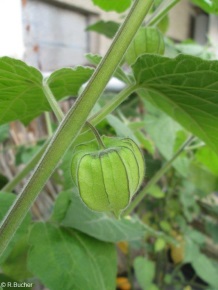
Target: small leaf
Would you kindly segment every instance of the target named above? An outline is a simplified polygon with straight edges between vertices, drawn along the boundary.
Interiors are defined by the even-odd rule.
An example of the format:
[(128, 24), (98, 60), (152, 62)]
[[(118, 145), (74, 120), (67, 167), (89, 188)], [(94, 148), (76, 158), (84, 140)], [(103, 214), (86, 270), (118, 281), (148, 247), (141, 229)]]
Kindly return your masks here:
[(218, 81), (218, 61), (208, 61), (188, 55), (180, 55), (173, 59), (168, 58), (155, 55), (145, 55), (136, 60), (138, 61), (132, 66), (137, 83), (146, 89), (144, 97), (151, 103), (167, 113), (188, 130), (203, 140), (218, 154)]
[(165, 194), (158, 185), (154, 185), (150, 187), (148, 194), (154, 197), (155, 198), (161, 198), (165, 197)]
[(91, 76), (94, 70), (92, 68), (88, 67), (84, 67), (78, 66), (79, 67), (71, 68), (64, 68), (57, 70), (51, 74), (47, 80), (47, 82), (52, 91), (58, 101), (64, 97), (77, 95), (81, 85), (88, 81), (88, 80)]
[(108, 21), (106, 22), (101, 20), (101, 21), (96, 22), (96, 23), (89, 26), (88, 26), (86, 30), (89, 31), (94, 31), (105, 36), (109, 38), (113, 38), (119, 28), (120, 24), (116, 22), (112, 21)]
[(164, 239), (160, 238), (158, 238), (155, 242), (154, 246), (155, 252), (158, 252), (163, 250), (164, 249), (166, 245), (166, 241)]
[(47, 223), (38, 223), (33, 228), (30, 234), (30, 239), (31, 249), (28, 256), (28, 264), (29, 268), (49, 289), (56, 290), (64, 289), (69, 290), (93, 289), (98, 290), (108, 290), (115, 289), (115, 281), (117, 268), (116, 253), (114, 245), (102, 242), (78, 232), (67, 229), (56, 227)]
[(155, 264), (154, 262), (149, 260), (142, 257), (137, 257), (134, 261), (134, 267), (137, 279), (139, 283), (139, 284), (142, 288), (144, 290), (148, 289), (152, 284), (152, 282), (155, 276)]
[(131, 0), (118, 0), (120, 1), (114, 0), (109, 0), (111, 1), (105, 0), (92, 0), (94, 4), (98, 6), (102, 9), (106, 11), (115, 11), (119, 13), (123, 12), (129, 8), (131, 4)]

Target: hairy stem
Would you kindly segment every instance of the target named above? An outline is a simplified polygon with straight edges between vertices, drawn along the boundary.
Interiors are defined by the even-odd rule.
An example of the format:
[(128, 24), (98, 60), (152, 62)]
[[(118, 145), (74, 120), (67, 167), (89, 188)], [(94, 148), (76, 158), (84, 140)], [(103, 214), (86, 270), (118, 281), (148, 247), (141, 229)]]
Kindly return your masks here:
[(109, 102), (98, 112), (92, 116), (89, 120), (89, 121), (92, 125), (96, 125), (102, 120), (110, 113), (115, 109), (130, 95), (135, 91), (138, 89), (139, 85), (133, 84), (134, 85), (130, 85), (124, 89), (115, 97)]
[(53, 133), (53, 131), (50, 117), (49, 112), (45, 112), (45, 118), (47, 130), (48, 136), (51, 137)]
[(136, 0), (134, 3), (123, 24), (116, 35), (109, 50), (96, 69), (85, 89), (74, 105), (67, 114), (61, 123), (53, 136), (40, 161), (36, 167), (31, 178), (17, 198), (4, 219), (0, 228), (0, 256), (1, 256), (26, 215), (37, 196), (65, 153), (69, 148), (80, 132), (86, 121), (91, 111), (120, 62), (142, 22), (149, 10), (154, 0)]
[(157, 9), (148, 20), (146, 23), (149, 26), (157, 25), (167, 14), (176, 4), (180, 2), (180, 0), (166, 0), (162, 2)]
[(124, 215), (127, 215), (131, 213), (135, 208), (143, 199), (153, 185), (157, 183), (159, 180), (172, 165), (172, 164), (179, 155), (184, 151), (185, 147), (191, 143), (193, 141), (194, 137), (195, 136), (192, 136), (188, 138), (184, 143), (178, 150), (170, 160), (166, 162), (164, 166), (159, 170), (147, 184), (144, 189), (140, 192), (132, 202), (129, 207), (125, 210)]
[(59, 123), (63, 120), (64, 116), (63, 112), (62, 111), (53, 94), (49, 86), (46, 81), (45, 79), (43, 82), (43, 91), (53, 111), (56, 117), (59, 122)]
[(91, 123), (87, 122), (86, 121), (86, 125), (90, 128), (93, 133), (94, 134), (99, 146), (101, 149), (105, 149), (106, 148), (104, 144), (98, 131), (97, 130)]

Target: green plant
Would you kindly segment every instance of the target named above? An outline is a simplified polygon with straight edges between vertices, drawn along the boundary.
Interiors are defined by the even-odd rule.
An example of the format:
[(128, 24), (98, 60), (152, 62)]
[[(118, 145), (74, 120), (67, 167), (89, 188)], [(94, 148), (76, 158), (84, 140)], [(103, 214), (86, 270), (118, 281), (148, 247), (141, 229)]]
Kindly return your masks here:
[[(103, 57), (89, 54), (87, 58), (93, 64), (98, 66), (95, 70), (89, 67), (65, 68), (53, 72), (48, 78), (44, 78), (38, 70), (20, 61), (6, 57), (0, 58), (0, 123), (5, 124), (18, 119), (25, 124), (44, 112), (52, 109), (58, 121), (58, 126), (53, 135), (48, 116), (47, 121), (50, 133), (47, 140), (41, 144), (39, 150), (14, 179), (2, 187), (0, 195), (0, 218), (2, 222), (0, 229), (0, 262), (2, 274), (1, 281), (30, 281), (35, 276), (51, 290), (115, 289), (117, 255), (115, 249), (115, 244), (125, 240), (129, 245), (126, 254), (130, 260), (135, 248), (140, 249), (144, 257), (138, 257), (126, 267), (130, 281), (136, 278), (141, 287), (146, 290), (167, 289), (169, 284), (179, 290), (189, 285), (214, 290), (217, 286), (215, 266), (217, 262), (204, 255), (206, 236), (210, 236), (213, 242), (217, 242), (217, 206), (207, 201), (217, 189), (218, 161), (217, 116), (218, 98), (218, 62), (180, 53), (174, 58), (163, 57), (165, 44), (172, 47), (176, 53), (184, 48), (185, 44), (179, 47), (165, 39), (159, 29), (165, 30), (167, 13), (178, 1), (135, 0), (123, 24), (101, 22), (88, 28), (111, 37), (116, 33), (108, 53)], [(132, 179), (131, 195), (139, 188), (138, 194), (122, 214), (122, 218), (118, 220), (106, 213), (92, 211), (82, 203), (76, 185), (78, 185), (74, 170), (80, 170), (74, 162), (72, 180), (70, 169), (75, 151), (82, 146), (85, 151), (79, 154), (89, 153), (95, 127), (105, 135), (116, 135), (133, 139), (130, 143), (141, 146), (146, 162), (146, 181), (142, 181), (143, 167), (141, 156), (137, 156), (140, 171), (132, 177), (140, 176), (139, 180)], [(48, 179), (53, 173), (59, 175), (58, 169), (63, 171), (61, 190), (56, 201), (50, 218), (45, 222), (31, 221), (29, 210)], [(167, 258), (169, 247), (178, 244), (172, 233), (174, 229), (184, 237), (185, 251), (184, 260), (175, 267), (171, 265)], [(127, 84), (123, 90), (108, 101), (107, 96), (100, 99), (109, 80), (113, 75)], [(106, 10), (115, 10), (123, 13), (132, 3), (126, 0), (119, 1), (93, 0), (95, 4)], [(65, 117), (57, 102), (72, 94), (77, 95), (81, 86), (88, 80), (87, 85)], [(181, 270), (185, 263), (190, 263), (197, 274), (206, 284), (199, 285), (194, 276), (187, 283)], [(119, 204), (116, 209), (117, 198), (111, 209), (118, 215), (129, 204), (130, 196), (123, 191), (124, 183), (119, 188), (125, 196), (119, 199)], [(10, 193), (23, 178), (34, 168), (33, 174), (17, 198)], [(107, 144), (112, 139), (104, 137), (103, 144), (120, 148), (122, 141), (117, 141), (113, 144)], [(0, 126), (1, 143), (7, 138), (7, 127)], [(192, 1), (208, 11), (208, 1)], [(215, 1), (209, 12), (217, 12)], [(129, 66), (129, 74), (123, 68), (124, 64)], [(84, 200), (84, 189), (80, 189), (80, 194)], [(35, 102), (28, 101), (30, 94)], [(130, 275), (133, 267), (136, 276)], [(91, 209), (90, 200), (85, 202)], [(107, 33), (113, 26), (113, 33)], [(128, 172), (134, 169), (128, 165)], [(97, 102), (97, 110), (92, 111)], [(200, 221), (200, 230), (196, 225)]]

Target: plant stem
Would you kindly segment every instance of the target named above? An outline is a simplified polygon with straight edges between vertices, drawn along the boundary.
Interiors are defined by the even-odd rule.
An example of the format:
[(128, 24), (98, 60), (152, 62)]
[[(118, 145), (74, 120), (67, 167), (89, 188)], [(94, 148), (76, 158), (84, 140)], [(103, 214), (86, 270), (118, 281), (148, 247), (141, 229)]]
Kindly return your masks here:
[(87, 121), (86, 124), (91, 130), (95, 136), (100, 148), (103, 149), (105, 149), (106, 148), (103, 142), (99, 133), (96, 128)]
[(96, 125), (102, 120), (110, 113), (115, 109), (130, 95), (135, 91), (138, 89), (139, 85), (133, 84), (125, 88), (115, 97), (109, 102), (98, 112), (92, 116), (89, 120), (89, 121), (92, 125)]
[(145, 187), (136, 197), (130, 205), (125, 211), (123, 215), (127, 215), (131, 213), (135, 208), (143, 199), (150, 189), (164, 174), (171, 166), (172, 164), (179, 155), (184, 151), (185, 147), (191, 143), (194, 138), (194, 136), (192, 136), (188, 138), (184, 143), (178, 150), (170, 160), (166, 162), (164, 166), (158, 171), (148, 183)]
[(146, 24), (149, 26), (157, 25), (177, 3), (181, 1), (179, 0), (166, 0), (162, 2), (157, 9), (148, 20), (147, 22), (146, 20)]
[(63, 120), (64, 116), (64, 115), (55, 98), (49, 86), (46, 81), (45, 79), (43, 82), (43, 91), (53, 111), (56, 117), (59, 122), (59, 123)]
[[(42, 189), (47, 180), (54, 170), (65, 153), (69, 148), (80, 132), (85, 123), (87, 118), (91, 111), (123, 57), (132, 40), (149, 10), (154, 0), (136, 0), (133, 5), (127, 17), (114, 38), (112, 44), (107, 53), (96, 69), (84, 91), (67, 114), (61, 123), (53, 136), (40, 161), (36, 167), (32, 176), (9, 210), (2, 223), (0, 229), (0, 256), (1, 256), (29, 210), (31, 206)], [(44, 93), (48, 93), (47, 89)]]
[(45, 112), (45, 117), (47, 130), (48, 136), (51, 137), (53, 133), (53, 131), (50, 117), (49, 112)]

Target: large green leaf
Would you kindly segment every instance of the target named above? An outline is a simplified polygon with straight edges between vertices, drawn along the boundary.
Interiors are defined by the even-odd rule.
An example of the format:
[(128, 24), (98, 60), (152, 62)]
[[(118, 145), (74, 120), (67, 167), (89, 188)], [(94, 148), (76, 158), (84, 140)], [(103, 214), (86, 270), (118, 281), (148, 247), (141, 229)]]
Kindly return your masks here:
[[(42, 113), (42, 112), (50, 110), (50, 106), (42, 90), (43, 82), (43, 76), (37, 69), (30, 66), (19, 60), (7, 57), (0, 58), (0, 125), (15, 120), (20, 120), (25, 123), (27, 123)], [(82, 84), (88, 80), (94, 69), (89, 68), (78, 67), (74, 69), (68, 68), (59, 70), (55, 72), (49, 77), (48, 82), (54, 94), (58, 100), (66, 96), (77, 94), (78, 90)]]
[(218, 61), (208, 61), (188, 55), (180, 55), (174, 59), (153, 55), (144, 55), (138, 59), (133, 66), (133, 70), (137, 83), (145, 89), (147, 100), (171, 116), (188, 130), (203, 140), (218, 154), (218, 66)]
[(51, 290), (58, 290), (62, 289), (69, 290), (93, 289), (98, 290), (108, 290), (115, 289), (116, 267), (116, 253), (115, 248), (112, 244), (102, 242), (80, 233), (68, 229), (60, 228), (44, 223), (38, 223), (33, 228), (30, 234), (30, 239), (31, 249), (28, 258), (28, 264), (31, 271)]
[(63, 226), (77, 229), (78, 230), (91, 236), (103, 241), (112, 242), (117, 242), (127, 240), (136, 240), (144, 238), (147, 232), (146, 227), (136, 219), (132, 218), (129, 218), (118, 220), (104, 213), (100, 213), (92, 211), (84, 205), (78, 195), (74, 194), (70, 192), (62, 192), (59, 196), (56, 203), (53, 216), (53, 220), (58, 220)]
[(102, 9), (106, 11), (115, 11), (119, 13), (123, 12), (127, 9), (128, 9), (131, 4), (132, 1), (130, 0), (118, 0), (120, 1), (114, 0), (92, 0), (94, 4), (98, 6)]

